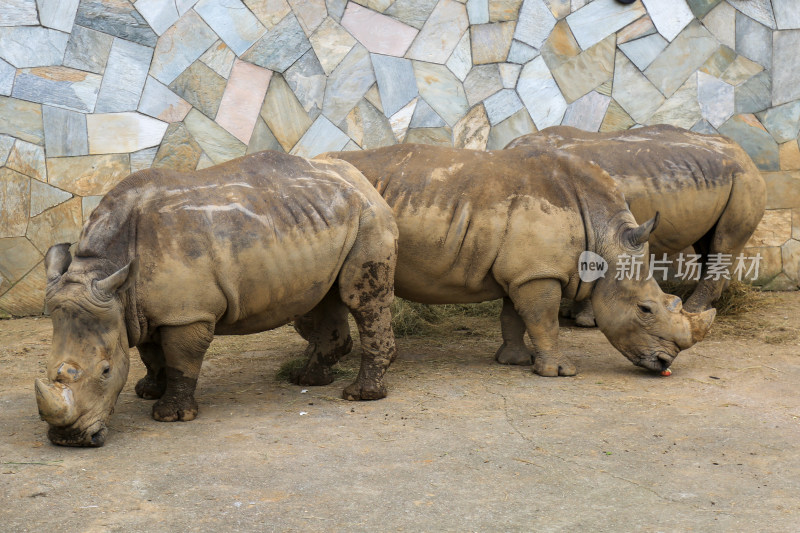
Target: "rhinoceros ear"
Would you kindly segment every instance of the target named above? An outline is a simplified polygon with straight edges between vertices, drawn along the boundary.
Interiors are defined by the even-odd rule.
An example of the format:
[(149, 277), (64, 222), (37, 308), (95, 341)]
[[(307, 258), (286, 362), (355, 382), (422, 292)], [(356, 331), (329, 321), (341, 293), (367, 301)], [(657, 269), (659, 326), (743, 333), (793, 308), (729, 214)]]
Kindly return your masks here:
[(72, 261), (72, 257), (69, 251), (70, 243), (60, 243), (50, 247), (46, 253), (44, 262), (45, 264), (47, 281), (48, 285), (57, 282), (68, 268)]
[(103, 297), (109, 298), (115, 294), (124, 291), (134, 283), (138, 275), (138, 260), (135, 259), (128, 264), (106, 278), (95, 281), (94, 286), (95, 290), (99, 292)]
[(623, 237), (623, 242), (633, 248), (637, 248), (647, 242), (651, 233), (656, 229), (660, 218), (659, 212), (656, 212), (655, 216), (650, 220), (636, 227), (624, 230)]

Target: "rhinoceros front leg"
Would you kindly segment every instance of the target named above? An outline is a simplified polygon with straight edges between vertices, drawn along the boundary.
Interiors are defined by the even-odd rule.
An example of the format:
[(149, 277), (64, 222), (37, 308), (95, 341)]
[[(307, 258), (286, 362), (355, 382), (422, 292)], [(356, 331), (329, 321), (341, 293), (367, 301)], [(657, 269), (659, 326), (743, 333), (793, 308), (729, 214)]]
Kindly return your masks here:
[(137, 346), (141, 358), (147, 369), (147, 375), (139, 380), (135, 387), (135, 391), (138, 396), (144, 399), (151, 400), (161, 398), (166, 388), (166, 375), (164, 355), (160, 345), (155, 343), (147, 343)]
[(510, 288), (510, 296), (518, 312), (525, 324), (528, 333), (534, 347), (534, 360), (533, 371), (537, 374), (543, 376), (571, 376), (577, 373), (575, 365), (559, 351), (558, 336), (559, 328), (558, 317), (561, 294), (561, 286), (559, 281), (550, 279), (530, 281), (519, 286)]
[(531, 354), (526, 347), (524, 341), (524, 336), (526, 328), (525, 323), (515, 309), (512, 301), (509, 297), (504, 297), (500, 320), (503, 343), (496, 353), (495, 358), (498, 363), (510, 365), (529, 365), (533, 362)]
[(160, 328), (161, 338), (161, 345), (164, 355), (166, 386), (163, 394), (153, 407), (152, 415), (155, 420), (167, 422), (192, 420), (197, 416), (198, 408), (194, 394), (204, 355), (213, 337), (213, 323), (196, 323), (186, 326), (164, 327)]

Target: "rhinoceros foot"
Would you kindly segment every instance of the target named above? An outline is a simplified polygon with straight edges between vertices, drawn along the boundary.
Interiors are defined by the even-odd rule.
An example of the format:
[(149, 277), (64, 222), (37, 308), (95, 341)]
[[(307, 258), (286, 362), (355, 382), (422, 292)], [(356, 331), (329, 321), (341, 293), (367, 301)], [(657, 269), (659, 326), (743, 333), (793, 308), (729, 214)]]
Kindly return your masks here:
[(158, 379), (148, 374), (137, 382), (135, 389), (136, 394), (141, 398), (148, 400), (155, 400), (162, 397), (166, 388), (166, 383), (165, 379)]
[(351, 401), (378, 400), (387, 396), (387, 388), (381, 383), (370, 383), (359, 378), (355, 382), (344, 389), (343, 394), (344, 399)]
[(498, 363), (508, 365), (531, 365), (533, 360), (533, 359), (530, 353), (524, 346), (514, 345), (504, 342), (495, 355), (495, 359)]
[(155, 420), (164, 422), (185, 421), (189, 421), (196, 418), (198, 411), (198, 405), (193, 397), (185, 398), (162, 398), (153, 405), (152, 415)]
[(568, 357), (561, 355), (536, 355), (534, 358), (533, 372), (538, 375), (548, 377), (569, 376), (573, 376), (577, 374), (577, 370), (575, 366)]
[(346, 341), (342, 344), (335, 347), (327, 353), (323, 354), (316, 344), (310, 344), (306, 351), (309, 357), (305, 366), (301, 369), (293, 371), (289, 379), (294, 383), (299, 385), (322, 386), (330, 384), (334, 381), (334, 377), (331, 368), (342, 356), (346, 355), (352, 351), (353, 344), (352, 339), (348, 334)]

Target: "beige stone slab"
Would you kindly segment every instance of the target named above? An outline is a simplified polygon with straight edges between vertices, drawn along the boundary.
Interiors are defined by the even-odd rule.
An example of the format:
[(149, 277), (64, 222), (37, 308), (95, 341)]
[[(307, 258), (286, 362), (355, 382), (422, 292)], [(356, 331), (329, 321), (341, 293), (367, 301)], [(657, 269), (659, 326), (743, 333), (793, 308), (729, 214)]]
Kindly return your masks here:
[(87, 115), (87, 125), (89, 148), (89, 154), (128, 153), (155, 146), (160, 143), (167, 128), (168, 123), (134, 112), (125, 112), (121, 113), (97, 114)]
[(784, 244), (781, 248), (782, 256), (783, 272), (790, 280), (794, 282), (792, 289), (796, 289), (800, 280), (800, 241), (793, 239), (791, 239)]
[(507, 58), (515, 28), (515, 22), (502, 22), (496, 23), (474, 25), (470, 27), (471, 39), (471, 53), (474, 66), (475, 65), (504, 62)]
[(44, 144), (44, 131), (42, 113), (42, 105), (9, 97), (0, 96), (0, 130), (0, 134), (7, 134), (20, 139), (37, 144)]
[(415, 128), (409, 130), (404, 140), (404, 143), (413, 143), (434, 145), (441, 146), (452, 146), (452, 131), (447, 127), (439, 127), (437, 128)]
[(285, 151), (290, 151), (312, 123), (304, 109), (282, 76), (275, 75), (272, 79), (260, 114)]
[(401, 22), (361, 6), (355, 3), (349, 2), (341, 21), (341, 25), (353, 35), (369, 52), (399, 57), (403, 57), (420, 31)]
[(493, 22), (512, 21), (517, 19), (523, 0), (489, 0), (488, 4), (489, 10), (489, 21)]
[(400, 142), (402, 142), (406, 135), (418, 101), (419, 99), (415, 98), (389, 118), (389, 120), (392, 131), (396, 139)]
[(30, 178), (11, 169), (3, 167), (0, 171), (0, 238), (11, 237), (17, 237), (25, 235), (29, 215), (30, 195)]
[(189, 132), (205, 153), (216, 165), (232, 159), (245, 155), (247, 146), (216, 123), (194, 108), (187, 116), (184, 123)]
[(657, 31), (649, 15), (645, 15), (622, 29), (617, 34), (617, 43), (620, 44), (642, 37), (653, 34)]
[(781, 246), (791, 238), (792, 230), (792, 209), (772, 209), (766, 210), (762, 219), (751, 237), (746, 244), (744, 248), (757, 247), (764, 247)]
[(42, 260), (43, 256), (27, 238), (22, 237), (0, 239), (0, 275), (12, 283), (15, 283), (31, 270), (34, 266)]
[(197, 142), (193, 138), (183, 123), (170, 124), (152, 164), (153, 168), (168, 168), (183, 171), (189, 171), (195, 169), (202, 153), (202, 150)]
[(621, 131), (629, 129), (636, 123), (620, 105), (616, 101), (612, 99), (609, 105), (602, 123), (599, 130), (601, 132)]
[(288, 0), (302, 28), (307, 36), (311, 35), (320, 25), (327, 16), (326, 4), (325, 0)]
[(698, 90), (697, 75), (692, 75), (687, 80), (673, 95), (662, 104), (648, 120), (647, 124), (668, 124), (685, 129), (689, 129), (696, 123), (703, 118), (700, 105), (698, 101)]
[(746, 81), (763, 70), (762, 66), (740, 55), (736, 57), (734, 61), (728, 66), (722, 74), (721, 79), (730, 84), (736, 86)]
[(446, 63), (462, 36), (469, 26), (469, 22), (465, 6), (453, 0), (440, 0), (409, 49), (406, 57), (412, 59), (440, 64)]
[(43, 255), (53, 244), (68, 242), (72, 243), (77, 242), (82, 226), (82, 203), (80, 198), (73, 198), (30, 219), (26, 233), (27, 237)]
[(800, 148), (796, 139), (795, 139), (779, 145), (779, 154), (781, 170), (800, 170)]
[(6, 162), (6, 166), (23, 174), (33, 178), (42, 182), (47, 182), (47, 176), (44, 149), (40, 146), (17, 139), (10, 153)]
[(761, 172), (767, 187), (767, 200), (766, 209), (773, 209), (800, 208), (800, 171), (795, 170), (791, 171), (769, 172)]
[[(752, 283), (758, 286), (764, 286), (763, 288), (769, 290), (774, 290), (774, 284), (771, 288), (768, 284), (778, 276), (782, 274), (783, 267), (782, 263), (781, 250), (780, 246), (766, 246), (764, 247), (746, 247), (743, 251), (745, 257), (750, 257), (754, 258), (759, 257), (757, 278)], [(747, 278), (748, 281), (756, 272), (752, 272)]]
[(0, 313), (4, 312), (10, 315), (20, 317), (34, 315), (41, 315), (44, 311), (44, 302), (46, 282), (46, 275), (43, 260), (22, 279), (0, 297)]
[(558, 67), (552, 70), (552, 74), (559, 86), (566, 101), (571, 103), (612, 78), (614, 70), (615, 36), (612, 34), (579, 55), (566, 61)]
[(792, 238), (800, 240), (800, 208), (796, 208), (792, 210)]
[(109, 154), (107, 155), (93, 155), (73, 157), (51, 158), (47, 159), (47, 167), (51, 185), (76, 195), (81, 196), (104, 195), (120, 181), (130, 173), (130, 154)]
[(324, 20), (317, 29), (309, 38), (312, 47), (326, 75), (330, 75), (344, 58), (350, 51), (356, 43), (356, 39), (338, 23), (334, 19), (330, 17)]
[(285, 16), (291, 12), (291, 8), (286, 0), (243, 0), (246, 5), (268, 30), (278, 24)]
[(273, 72), (257, 66), (237, 59), (234, 64), (231, 74), (220, 104), (216, 119), (217, 123), (244, 143), (249, 143), (254, 128)]
[(45, 211), (70, 199), (73, 195), (67, 192), (37, 180), (31, 180), (31, 195), (30, 216), (32, 217), (36, 216)]
[(491, 127), (484, 106), (481, 104), (472, 108), (466, 116), (456, 123), (453, 129), (453, 143), (456, 148), (462, 148), (476, 150), (485, 150), (487, 145)]
[(558, 67), (567, 61), (579, 55), (581, 51), (580, 47), (574, 38), (566, 20), (561, 20), (555, 26), (540, 51), (543, 58), (548, 67), (552, 70)]

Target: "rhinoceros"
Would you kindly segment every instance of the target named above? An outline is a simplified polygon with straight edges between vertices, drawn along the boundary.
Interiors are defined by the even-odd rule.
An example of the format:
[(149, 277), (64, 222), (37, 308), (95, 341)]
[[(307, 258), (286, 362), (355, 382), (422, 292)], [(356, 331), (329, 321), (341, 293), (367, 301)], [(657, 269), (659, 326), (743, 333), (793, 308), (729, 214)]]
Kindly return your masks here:
[(336, 337), (350, 310), (359, 328), (362, 348), (361, 371), (343, 395), (349, 399), (378, 399), (386, 394), (382, 378), (395, 353), (390, 310), (396, 254), (397, 229), (388, 205), (356, 169), (342, 161), (313, 161), (274, 152), (261, 152), (200, 171), (184, 173), (151, 169), (129, 175), (104, 197), (83, 228), (73, 259), (67, 245), (53, 245), (46, 254), (46, 302), (53, 321), (53, 342), (47, 365), (47, 380), (36, 379), (35, 388), (40, 415), (50, 425), (48, 436), (54, 444), (100, 447), (106, 439), (108, 419), (129, 372), (129, 347), (136, 346), (148, 372), (135, 386), (138, 396), (156, 400), (151, 415), (158, 421), (192, 420), (199, 411), (194, 394), (203, 356), (214, 335), (248, 334), (272, 329), (310, 312), (317, 332), (307, 350), (309, 360), (298, 381), (306, 384), (324, 384), (332, 382), (331, 365), (350, 348), (350, 336)]
[(487, 152), (408, 144), (357, 152), (328, 153), (319, 157), (344, 159), (357, 167), (382, 195), (393, 210), (400, 234), (395, 290), (399, 297), (430, 304), (467, 303), (503, 298), (502, 330), (504, 342), (495, 358), (504, 363), (531, 364), (531, 355), (519, 341), (527, 331), (535, 348), (533, 371), (542, 376), (575, 375), (576, 367), (558, 348), (558, 315), (561, 296), (581, 300), (590, 298), (598, 312), (598, 324), (611, 343), (636, 365), (659, 371), (667, 369), (679, 352), (705, 337), (716, 311), (693, 314), (683, 311), (679, 298), (664, 294), (654, 280), (609, 276), (593, 281), (582, 281), (578, 271), (579, 256), (586, 250), (603, 256), (613, 273), (620, 255), (647, 254), (647, 241), (657, 222), (657, 216), (638, 226), (615, 182), (598, 166), (561, 151), (525, 148)]
[[(720, 297), (732, 270), (727, 263), (720, 262), (717, 269), (725, 275), (707, 275), (708, 259), (710, 254), (728, 254), (735, 259), (755, 230), (764, 212), (766, 199), (764, 182), (759, 171), (746, 152), (734, 142), (723, 136), (701, 134), (666, 125), (657, 125), (619, 132), (593, 133), (566, 126), (556, 126), (515, 139), (506, 148), (525, 146), (560, 149), (596, 163), (610, 174), (622, 191), (636, 220), (648, 220), (658, 211), (661, 217), (659, 227), (649, 237), (650, 251), (657, 257), (674, 254), (692, 246), (701, 257), (702, 270), (699, 283), (683, 305), (689, 311), (695, 312), (707, 309)], [(582, 326), (594, 326), (591, 304), (577, 305), (576, 322)]]

